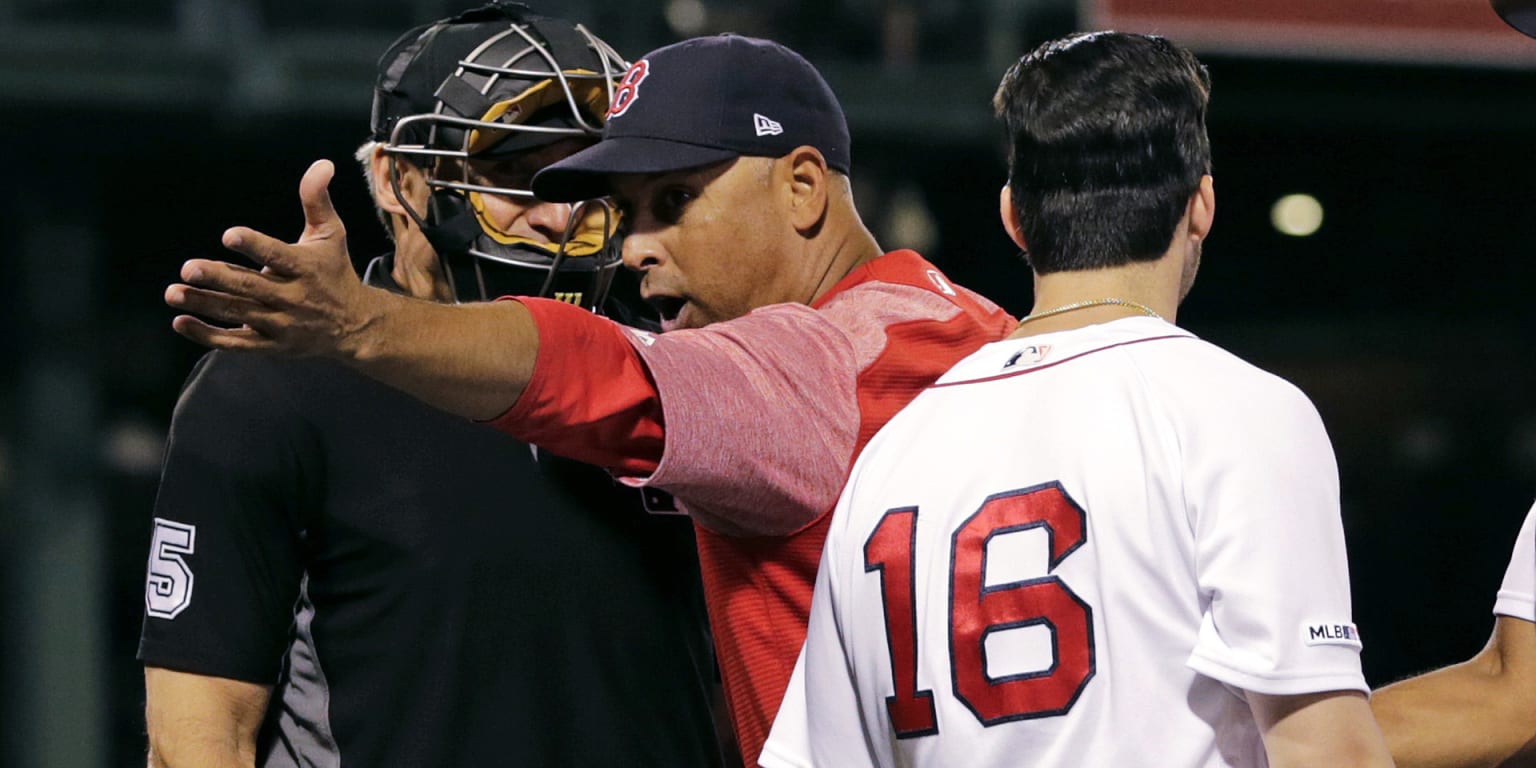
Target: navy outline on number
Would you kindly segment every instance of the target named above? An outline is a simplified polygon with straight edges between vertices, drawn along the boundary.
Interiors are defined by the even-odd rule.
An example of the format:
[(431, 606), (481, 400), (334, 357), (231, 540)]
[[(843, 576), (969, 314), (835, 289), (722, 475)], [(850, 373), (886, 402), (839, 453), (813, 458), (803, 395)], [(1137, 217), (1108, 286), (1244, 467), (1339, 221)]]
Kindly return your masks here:
[[(1061, 563), (1089, 541), (1085, 509), (1056, 480), (1032, 486), (990, 495), (951, 532), (947, 584), (946, 648), (950, 670), (951, 694), (985, 727), (1011, 722), (1066, 715), (1075, 705), (1097, 672), (1097, 652), (1092, 607), (1053, 572)], [(980, 544), (977, 604), (989, 594), (1037, 586), (1054, 585), (1082, 610), (1087, 669), (1064, 704), (1059, 708), (1035, 710), (987, 718), (961, 692), (955, 648), (956, 584), (958, 541), (962, 533), (991, 505), (1005, 499), (1028, 496), (1053, 490), (1076, 516), (1081, 537), (1058, 555), (1054, 554), (1057, 532), (1046, 519), (988, 529)], [(891, 507), (879, 518), (862, 547), (865, 573), (878, 573), (883, 625), (894, 694), (885, 697), (887, 716), (897, 739), (915, 738), (940, 733), (932, 689), (918, 690), (919, 649), (916, 572), (917, 528), (920, 516), (919, 506)], [(984, 625), (976, 638), (981, 680), (989, 688), (1012, 683), (1051, 677), (1060, 670), (1060, 635), (1056, 624), (1046, 615), (1018, 621)], [(911, 643), (912, 700), (925, 702), (934, 726), (918, 730), (900, 731), (892, 707), (902, 695), (898, 679), (886, 571), (889, 558), (871, 561), (869, 548), (895, 514), (909, 516), (909, 530), (904, 562), (908, 570), (907, 599), (910, 621), (906, 637)], [(1052, 663), (1045, 670), (993, 678), (987, 671), (986, 639), (994, 632), (1044, 624), (1052, 634)], [(992, 540), (997, 536), (1044, 527), (1047, 535), (1048, 575), (990, 586), (986, 585), (986, 567)]]
[[(898, 740), (933, 735), (939, 732), (936, 706), (934, 702), (932, 689), (919, 690), (917, 676), (919, 656), (917, 646), (916, 570), (912, 555), (916, 547), (918, 514), (920, 510), (916, 505), (889, 509), (881, 517), (865, 542), (863, 549), (866, 573), (879, 572), (879, 582), (885, 639), (892, 677), (893, 694), (885, 697), (887, 717), (891, 718), (892, 728)], [(885, 562), (870, 563), (868, 556), (868, 546), (884, 527), (890, 516), (909, 513), (911, 520), (907, 550), (908, 590), (909, 615), (911, 624), (909, 636), (912, 640), (912, 662), (913, 700), (926, 702), (933, 727), (903, 732), (898, 728), (892, 715), (892, 706), (901, 694), (896, 690), (898, 677), (895, 668), (896, 662), (890, 627), (889, 601), (885, 588)]]
[[(986, 586), (986, 568), (990, 542), (994, 536), (1045, 527), (1047, 537), (1048, 572), (1054, 571), (1064, 560), (1088, 542), (1088, 531), (1085, 510), (1065, 489), (1058, 480), (989, 495), (951, 534), (948, 579), (948, 612), (950, 629), (946, 634), (952, 691), (956, 700), (963, 704), (984, 727), (1012, 722), (1065, 715), (1070, 711), (1096, 674), (1097, 654), (1092, 607), (1057, 576), (1051, 575), (990, 586)], [(1008, 715), (995, 718), (984, 717), (960, 691), (954, 641), (956, 545), (962, 531), (991, 504), (1002, 499), (1032, 495), (1054, 489), (1080, 519), (1082, 535), (1079, 541), (1063, 551), (1059, 557), (1054, 555), (1056, 531), (1043, 520), (991, 530), (982, 541), (979, 582), (983, 585), (978, 600), (987, 594), (1053, 582), (1084, 610), (1086, 621), (1086, 643), (1088, 651), (1088, 670), (1068, 701), (1061, 708)], [(1058, 635), (1054, 624), (1042, 616), (1033, 621), (1011, 623), (1007, 625), (989, 625), (979, 635), (982, 676), (991, 685), (1048, 677), (1056, 672), (1060, 662)], [(1049, 625), (1052, 633), (1052, 664), (1048, 670), (994, 678), (986, 672), (986, 638), (994, 630), (1035, 625), (1041, 623)]]

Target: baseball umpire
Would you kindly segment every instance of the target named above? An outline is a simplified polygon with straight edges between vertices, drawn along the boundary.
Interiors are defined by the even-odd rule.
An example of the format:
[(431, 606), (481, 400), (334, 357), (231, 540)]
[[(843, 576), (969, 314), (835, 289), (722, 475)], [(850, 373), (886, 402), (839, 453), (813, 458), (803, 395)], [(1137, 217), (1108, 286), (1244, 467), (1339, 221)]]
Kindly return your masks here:
[[(298, 765), (424, 766), (585, 765), (714, 766), (721, 760), (708, 705), (713, 666), (690, 527), (685, 517), (647, 514), (637, 491), (619, 486), (600, 470), (556, 457), (442, 412), (332, 362), (212, 352), (197, 365), (176, 408), (156, 508), (139, 658), (145, 663), (151, 766)], [(418, 299), (472, 301), (504, 292), (553, 297), (619, 314), (603, 296), (619, 264), (608, 207), (541, 203), (527, 189), (539, 168), (596, 142), (623, 61), (607, 44), (577, 24), (497, 3), (409, 31), (380, 59), (369, 142), (357, 153), (396, 250), (369, 265), (367, 283)]]

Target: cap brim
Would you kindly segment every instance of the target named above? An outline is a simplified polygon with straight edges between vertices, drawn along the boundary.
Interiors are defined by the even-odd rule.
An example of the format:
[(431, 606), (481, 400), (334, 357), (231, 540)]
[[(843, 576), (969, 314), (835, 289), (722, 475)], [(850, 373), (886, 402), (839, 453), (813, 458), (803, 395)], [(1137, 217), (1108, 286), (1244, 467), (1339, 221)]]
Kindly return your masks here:
[(618, 174), (642, 174), (665, 173), (700, 167), (738, 157), (740, 153), (732, 150), (701, 146), (661, 139), (638, 137), (615, 137), (606, 139), (545, 168), (535, 175), (532, 181), (532, 190), (539, 199), (551, 202), (574, 202), (603, 196), (609, 193), (610, 176)]

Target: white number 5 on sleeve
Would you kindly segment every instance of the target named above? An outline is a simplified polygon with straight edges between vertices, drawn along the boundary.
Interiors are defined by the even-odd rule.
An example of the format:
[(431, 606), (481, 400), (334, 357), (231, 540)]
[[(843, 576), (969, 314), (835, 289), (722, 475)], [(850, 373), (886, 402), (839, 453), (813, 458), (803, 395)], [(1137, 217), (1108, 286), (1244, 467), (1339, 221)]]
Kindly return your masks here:
[(193, 574), (181, 555), (194, 553), (196, 526), (156, 518), (149, 559), (145, 598), (147, 615), (172, 620), (190, 604), (193, 592)]

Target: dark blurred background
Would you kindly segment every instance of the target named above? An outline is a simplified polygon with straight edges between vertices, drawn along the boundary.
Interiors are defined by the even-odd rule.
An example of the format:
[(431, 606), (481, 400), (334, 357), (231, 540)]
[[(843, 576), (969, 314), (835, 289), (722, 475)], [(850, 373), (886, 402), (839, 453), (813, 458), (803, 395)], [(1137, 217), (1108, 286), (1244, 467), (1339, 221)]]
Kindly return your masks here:
[[(1004, 179), (1001, 142), (987, 103), (1004, 68), (1036, 42), (1080, 28), (1107, 27), (1164, 32), (1200, 51), (1215, 80), (1211, 119), (1220, 210), (1198, 285), (1179, 316), (1187, 328), (1295, 381), (1314, 398), (1336, 444), (1367, 678), (1375, 685), (1474, 654), (1489, 635), (1491, 605), (1521, 519), (1536, 495), (1536, 380), (1525, 343), (1536, 328), (1536, 214), (1530, 189), (1536, 156), (1536, 43), (1502, 27), (1486, 4), (1421, 1), (1007, 0), (533, 1), (535, 8), (582, 21), (630, 57), (683, 37), (727, 30), (777, 38), (799, 49), (824, 71), (845, 104), (855, 136), (855, 192), (886, 247), (917, 246), (958, 280), (1023, 315), (1032, 304), (1028, 273), (996, 223), (996, 194)], [(365, 136), (374, 59), (401, 30), (469, 5), (437, 0), (0, 0), (0, 213), (0, 529), (0, 754), (8, 767), (143, 765), (142, 680), (133, 658), (143, 603), (143, 575), (160, 452), (176, 394), (200, 350), (173, 334), (160, 295), (186, 257), (218, 255), (221, 230), (236, 223), (291, 237), (300, 229), (296, 182), (311, 159), (333, 158), (343, 170), (332, 188), (359, 260), (386, 249), (350, 154)]]

